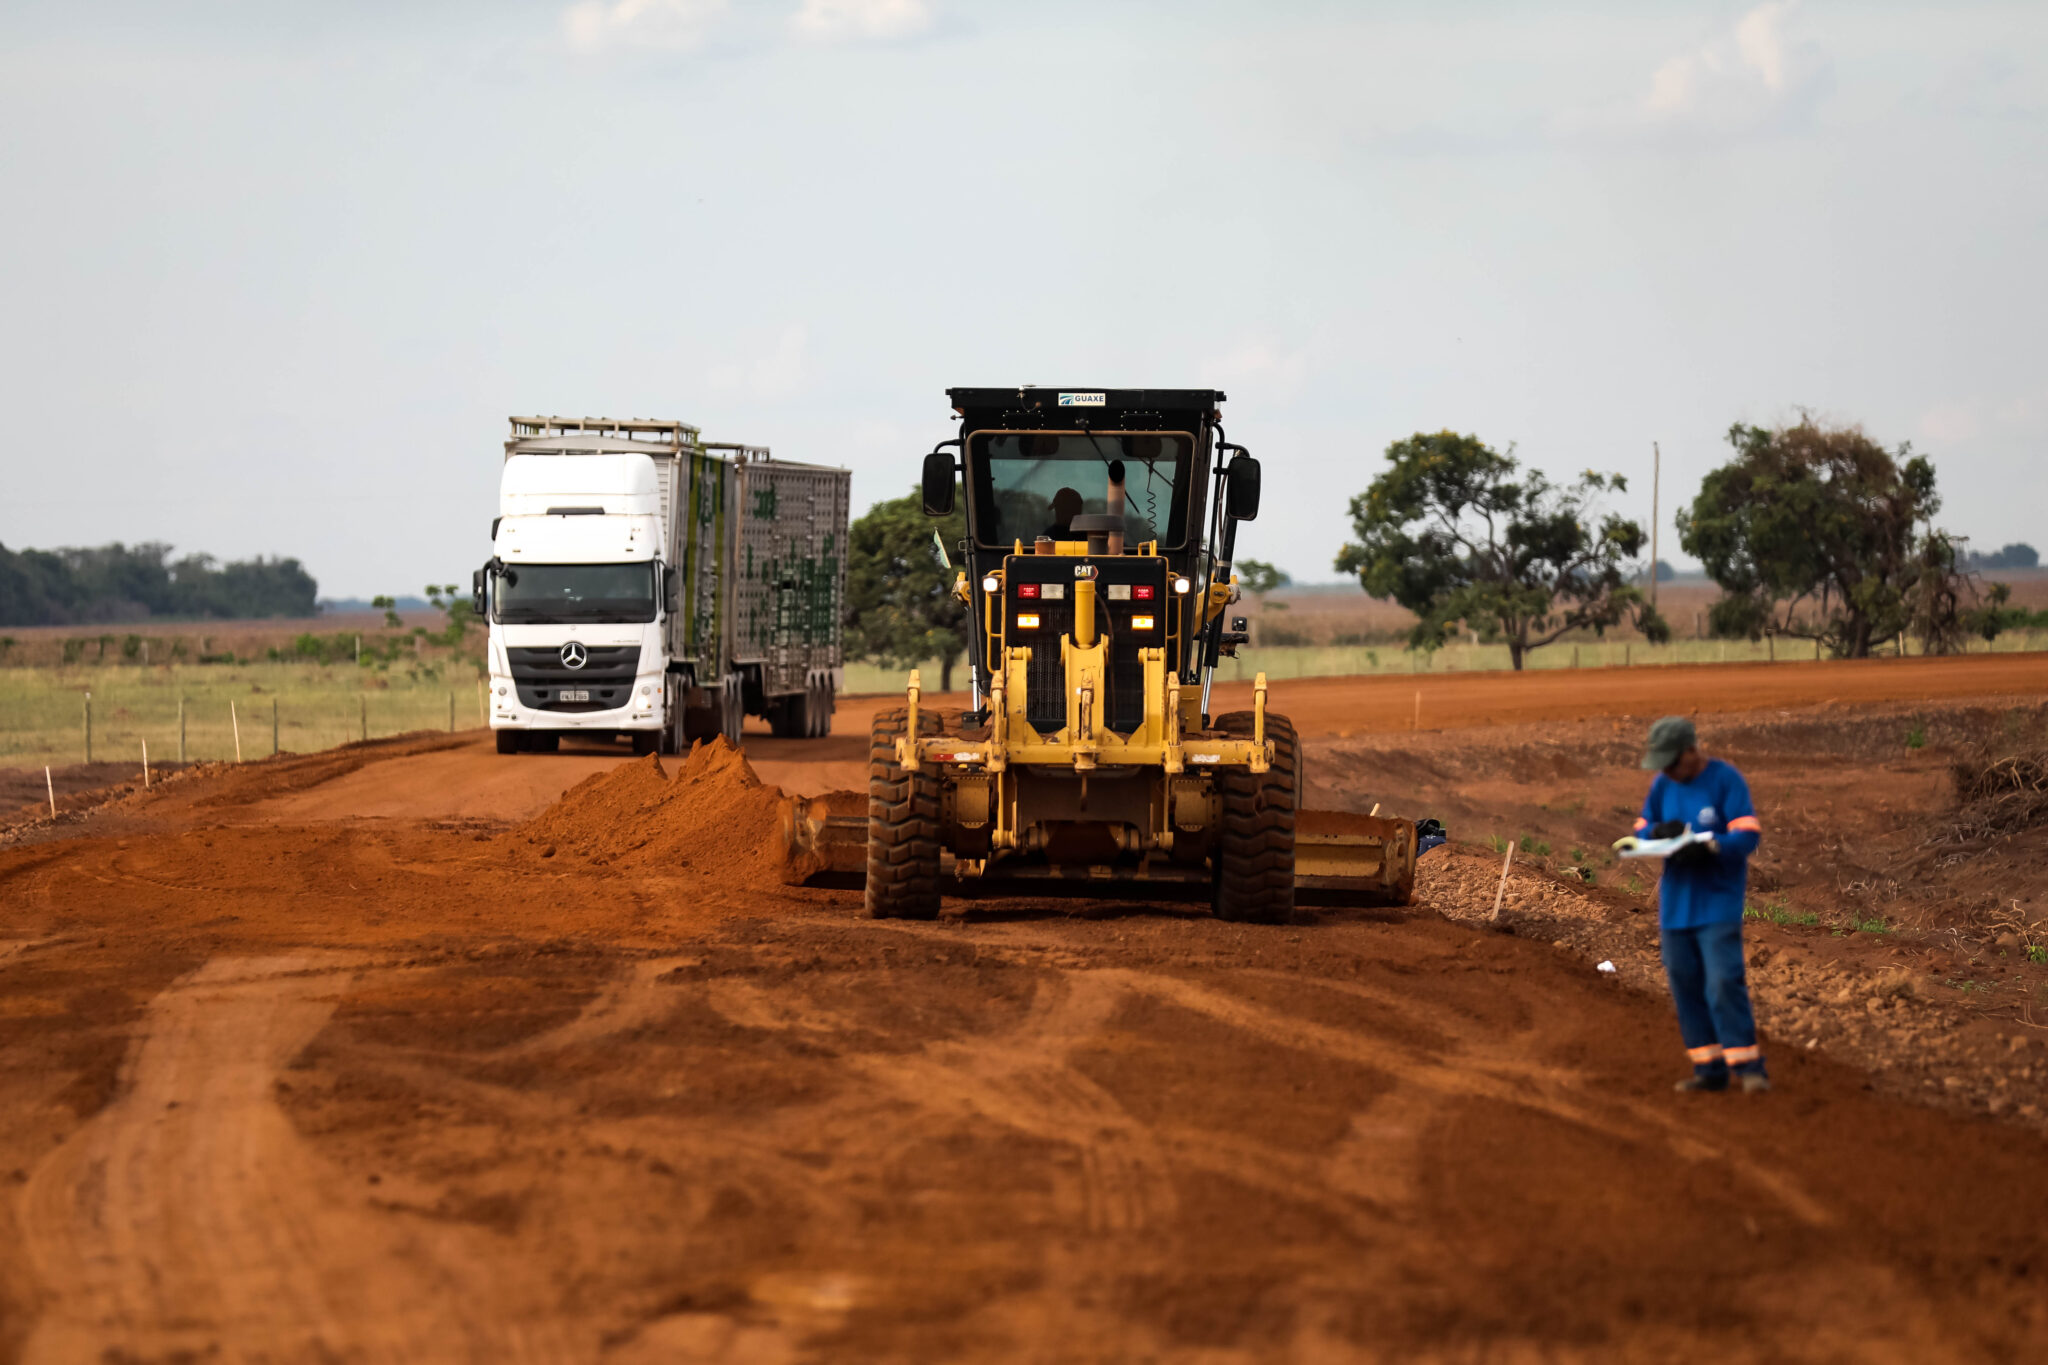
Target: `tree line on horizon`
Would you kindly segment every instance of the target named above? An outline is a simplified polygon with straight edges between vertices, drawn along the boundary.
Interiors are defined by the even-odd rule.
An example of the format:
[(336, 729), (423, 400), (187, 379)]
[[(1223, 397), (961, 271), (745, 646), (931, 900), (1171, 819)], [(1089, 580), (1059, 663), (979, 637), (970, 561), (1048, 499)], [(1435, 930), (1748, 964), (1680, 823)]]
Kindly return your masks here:
[[(1983, 580), (1984, 571), (2035, 568), (2040, 556), (2023, 542), (1982, 554), (1934, 523), (1941, 506), (1932, 463), (1905, 444), (1887, 450), (1854, 425), (1823, 426), (1806, 417), (1771, 429), (1737, 423), (1727, 433), (1734, 455), (1677, 514), (1681, 546), (1723, 591), (1708, 620), (1717, 638), (1812, 640), (1835, 657), (1861, 657), (1912, 638), (1928, 653), (1954, 653), (2010, 629), (2048, 627), (2048, 615), (2011, 607), (2008, 585)], [(1349, 505), (1355, 535), (1334, 565), (1374, 598), (1393, 601), (1416, 615), (1409, 646), (1433, 651), (1468, 629), (1483, 643), (1506, 644), (1516, 670), (1534, 649), (1631, 623), (1654, 643), (1672, 634), (1643, 589), (1648, 534), (1638, 522), (1604, 509), (1605, 496), (1627, 491), (1624, 476), (1590, 470), (1561, 483), (1468, 433), (1416, 433), (1386, 447), (1386, 467)], [(848, 656), (906, 668), (939, 659), (946, 689), (963, 644), (967, 610), (952, 593), (954, 573), (930, 553), (934, 528), (949, 545), (965, 533), (958, 512), (940, 524), (923, 517), (919, 493), (876, 503), (851, 526), (846, 614)], [(1257, 599), (1288, 581), (1274, 566), (1246, 558), (1239, 566), (1240, 587)], [(1658, 580), (1673, 576), (1660, 560)]]
[(314, 616), (318, 584), (295, 557), (257, 558), (221, 563), (213, 556), (194, 553), (174, 558), (169, 544), (148, 542), (131, 546), (115, 543), (99, 547), (11, 550), (0, 544), (0, 626), (107, 624), (155, 619), (241, 619)]

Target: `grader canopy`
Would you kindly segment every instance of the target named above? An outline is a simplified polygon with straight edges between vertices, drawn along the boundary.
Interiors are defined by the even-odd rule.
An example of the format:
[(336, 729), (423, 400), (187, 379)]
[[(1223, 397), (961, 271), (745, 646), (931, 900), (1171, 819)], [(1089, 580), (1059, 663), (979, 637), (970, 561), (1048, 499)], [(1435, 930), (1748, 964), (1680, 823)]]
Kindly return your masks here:
[[(1224, 436), (1217, 390), (954, 389), (948, 391), (961, 428), (925, 460), (924, 510), (946, 516), (964, 488), (967, 530), (957, 591), (972, 609), (969, 709), (943, 713), (922, 699), (919, 674), (911, 673), (904, 707), (878, 715), (871, 738), (866, 843), (867, 911), (876, 917), (934, 917), (942, 891), (1016, 881), (1145, 882), (1168, 894), (1205, 896), (1222, 918), (1272, 922), (1288, 917), (1300, 885), (1363, 899), (1405, 901), (1413, 880), (1415, 837), (1408, 823), (1336, 812), (1301, 812), (1301, 763), (1292, 723), (1269, 708), (1266, 676), (1256, 676), (1253, 709), (1211, 716), (1209, 702), (1216, 660), (1245, 642), (1242, 628), (1225, 629), (1225, 610), (1238, 598), (1231, 566), (1238, 525), (1258, 515), (1259, 463)], [(823, 812), (795, 821), (798, 841), (831, 844), (835, 819)]]

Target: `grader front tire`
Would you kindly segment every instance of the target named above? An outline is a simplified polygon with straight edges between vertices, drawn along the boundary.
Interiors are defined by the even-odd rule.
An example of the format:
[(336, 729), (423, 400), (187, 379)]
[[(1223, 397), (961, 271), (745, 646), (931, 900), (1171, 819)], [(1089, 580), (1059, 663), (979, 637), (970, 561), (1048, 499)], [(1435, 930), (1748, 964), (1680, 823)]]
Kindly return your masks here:
[[(1289, 718), (1267, 713), (1265, 731), (1274, 748), (1272, 764), (1264, 775), (1239, 769), (1227, 771), (1221, 778), (1222, 813), (1215, 858), (1214, 913), (1221, 919), (1238, 922), (1285, 923), (1294, 910), (1295, 813), (1299, 803), (1299, 754), (1296, 733)], [(1253, 712), (1236, 712), (1217, 717), (1215, 728), (1230, 739), (1250, 739), (1254, 730)]]
[[(872, 724), (869, 766), (869, 811), (865, 907), (869, 918), (936, 919), (940, 909), (940, 782), (929, 768), (909, 773), (896, 761), (895, 742), (907, 733), (907, 709), (900, 708), (879, 713)], [(919, 735), (934, 736), (941, 732), (938, 716), (920, 709)]]

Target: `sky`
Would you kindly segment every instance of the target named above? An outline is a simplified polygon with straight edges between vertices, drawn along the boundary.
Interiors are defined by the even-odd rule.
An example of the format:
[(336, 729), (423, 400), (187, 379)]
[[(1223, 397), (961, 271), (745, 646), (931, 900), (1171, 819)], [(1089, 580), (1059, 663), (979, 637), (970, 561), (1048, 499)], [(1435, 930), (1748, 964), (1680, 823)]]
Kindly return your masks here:
[(334, 598), (461, 582), (486, 558), (507, 414), (677, 417), (787, 458), (851, 467), (856, 508), (909, 491), (923, 453), (953, 432), (951, 385), (1221, 387), (1228, 435), (1263, 459), (1265, 506), (1238, 546), (1305, 581), (1332, 580), (1351, 498), (1372, 480), (1387, 444), (1420, 429), (1467, 431), (1559, 476), (1592, 467), (1630, 476), (1616, 509), (1650, 519), (1652, 443), (1663, 452), (1661, 547), (1678, 561), (1673, 513), (1728, 454), (1727, 428), (1816, 414), (1932, 456), (1946, 503), (1940, 522), (1982, 549), (2048, 535), (2048, 6), (2034, 3), (1268, 3), (900, 0), (668, 0), (73, 3), (11, 0), (0, 12), (0, 393), (15, 429), (0, 460), (0, 542), (12, 548), (156, 540), (223, 557), (296, 555)]

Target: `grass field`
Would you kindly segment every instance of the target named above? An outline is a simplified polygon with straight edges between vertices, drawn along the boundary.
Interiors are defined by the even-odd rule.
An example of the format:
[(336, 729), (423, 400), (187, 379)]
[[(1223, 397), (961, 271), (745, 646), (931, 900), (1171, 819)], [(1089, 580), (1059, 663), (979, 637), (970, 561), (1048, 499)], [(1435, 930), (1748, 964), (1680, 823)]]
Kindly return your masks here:
[(190, 761), (233, 759), (238, 725), (242, 758), (268, 757), (276, 749), (307, 753), (361, 738), (451, 726), (466, 728), (485, 723), (475, 670), (464, 664), (377, 673), (348, 664), (282, 663), (0, 669), (0, 765), (20, 767), (76, 763), (86, 759), (86, 709), (90, 697), (93, 760), (141, 760), (144, 742), (154, 763), (179, 759), (182, 703), (183, 756)]
[[(358, 739), (435, 728), (468, 728), (486, 724), (477, 674), (466, 661), (449, 659), (385, 671), (299, 662), (0, 668), (0, 767), (71, 764), (86, 760), (86, 697), (90, 696), (93, 760), (140, 762), (145, 741), (153, 762), (220, 760), (235, 758), (237, 725), (243, 759), (268, 757), (275, 750), (309, 753)], [(1464, 644), (1425, 654), (1394, 646), (1298, 646), (1248, 648), (1241, 658), (1221, 661), (1220, 681), (1248, 681), (1260, 670), (1274, 680), (1309, 677), (1506, 670), (1510, 666), (1505, 646)], [(1639, 640), (1555, 645), (1530, 655), (1533, 670), (1811, 660), (1812, 647), (1688, 640), (1655, 647)], [(845, 669), (846, 694), (891, 693), (902, 689), (908, 671), (855, 662)], [(2048, 650), (2048, 632), (2016, 632), (1987, 647), (1998, 653)], [(935, 661), (923, 667), (923, 685), (937, 691), (940, 671)], [(967, 688), (963, 663), (954, 669), (955, 688)]]

